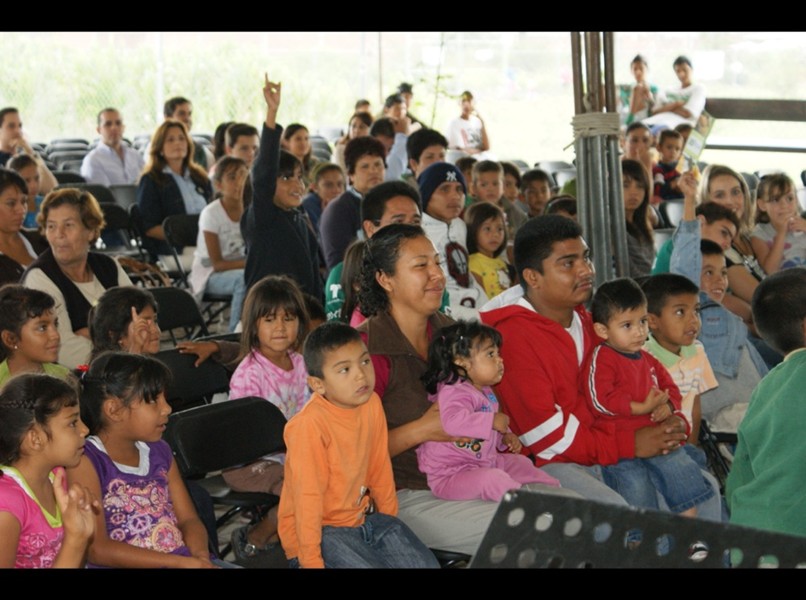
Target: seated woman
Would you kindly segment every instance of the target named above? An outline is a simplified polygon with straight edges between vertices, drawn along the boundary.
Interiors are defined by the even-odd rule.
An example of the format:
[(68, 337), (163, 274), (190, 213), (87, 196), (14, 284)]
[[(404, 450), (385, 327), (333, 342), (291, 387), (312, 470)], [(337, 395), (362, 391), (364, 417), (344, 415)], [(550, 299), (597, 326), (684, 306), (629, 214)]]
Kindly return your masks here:
[(33, 229), (37, 228), (36, 220), (43, 197), (40, 193), (40, 176), (39, 167), (35, 159), (31, 156), (27, 154), (18, 154), (7, 162), (6, 168), (16, 171), (24, 179), (27, 189), (27, 200), (28, 208), (23, 225), (26, 228)]
[[(418, 225), (393, 224), (380, 228), (366, 244), (359, 296), (361, 311), (370, 318), (358, 327), (367, 345), (376, 374), (375, 391), (381, 396), (389, 430), (389, 447), (399, 506), (399, 516), (428, 547), (472, 554), (476, 551), (497, 508), (497, 503), (479, 500), (455, 501), (440, 500), (429, 491), (426, 477), (418, 468), (416, 447), (426, 441), (459, 441), (443, 432), (437, 404), (429, 401), (427, 392), (420, 378), (426, 370), (429, 343), (435, 331), (454, 322), (439, 312), (446, 280), (436, 248)], [(557, 490), (561, 495), (575, 496), (567, 490)]]
[(88, 326), (88, 316), (91, 306), (95, 304), (106, 289), (118, 286), (131, 286), (132, 282), (117, 261), (103, 254), (90, 252), (90, 247), (98, 238), (105, 223), (99, 204), (92, 194), (75, 188), (67, 188), (54, 191), (45, 196), (37, 221), (44, 230), (50, 247), (27, 267), (21, 281), (28, 287), (45, 291), (55, 299), (55, 308), (61, 340), (58, 362), (70, 368), (87, 362), (91, 349)]
[(348, 132), (338, 140), (334, 146), (334, 151), (330, 161), (340, 166), (346, 173), (346, 166), (344, 156), (344, 151), (348, 142), (353, 139), (360, 137), (368, 136), (374, 118), (368, 112), (356, 112), (351, 117), (348, 124)]
[(4, 168), (0, 168), (0, 284), (18, 282), (23, 273), (25, 268), (35, 260), (39, 253), (47, 248), (47, 244), (38, 231), (22, 229), (23, 222), (27, 211), (27, 187), (24, 180), (17, 172)]
[(312, 155), (312, 145), (309, 138), (309, 132), (306, 126), (298, 123), (292, 123), (284, 130), (282, 138), (282, 148), (297, 158), (302, 165), (303, 179), (306, 189), (311, 183), (311, 171), (320, 161)]
[[(144, 245), (151, 255), (165, 261), (172, 261), (171, 251), (165, 239), (162, 223), (166, 217), (181, 214), (199, 214), (213, 196), (212, 187), (205, 170), (193, 161), (194, 144), (185, 125), (179, 121), (168, 119), (157, 128), (150, 143), (148, 160), (139, 182), (136, 196), (145, 232)], [(183, 264), (189, 270), (193, 255), (189, 252)]]

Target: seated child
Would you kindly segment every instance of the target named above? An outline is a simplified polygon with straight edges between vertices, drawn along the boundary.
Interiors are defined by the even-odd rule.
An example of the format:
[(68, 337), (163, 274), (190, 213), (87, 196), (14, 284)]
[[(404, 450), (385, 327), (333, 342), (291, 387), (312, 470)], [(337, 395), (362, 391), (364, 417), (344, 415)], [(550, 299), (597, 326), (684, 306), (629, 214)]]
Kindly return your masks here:
[(39, 192), (40, 184), (40, 176), (39, 167), (35, 159), (30, 154), (17, 154), (10, 159), (6, 164), (6, 168), (18, 172), (24, 180), (27, 187), (27, 211), (23, 223), (23, 228), (34, 229), (39, 228), (36, 218), (38, 214), (40, 206), (44, 198)]
[(75, 466), (81, 458), (88, 430), (79, 417), (78, 397), (74, 387), (54, 377), (38, 374), (23, 374), (13, 379), (0, 394), (0, 568), (78, 568), (84, 565), (87, 546), (95, 531), (93, 508), (98, 509), (100, 504), (85, 487), (74, 484), (67, 490), (64, 468)]
[[(680, 391), (667, 370), (652, 356), (643, 350), (647, 335), (647, 302), (642, 290), (632, 279), (611, 280), (599, 286), (593, 299), (591, 312), (596, 334), (604, 341), (590, 351), (583, 364), (581, 385), (592, 410), (602, 418), (616, 422), (617, 429), (637, 429), (662, 422), (675, 412), (688, 421), (682, 412)], [(604, 481), (625, 498), (630, 505), (658, 509), (657, 498), (651, 491), (654, 487), (662, 496), (672, 512), (691, 517), (697, 516), (697, 505), (712, 497), (714, 493), (710, 485), (704, 478), (699, 467), (685, 451), (680, 448), (671, 452), (648, 458), (621, 459), (617, 464), (602, 467)]]
[[(723, 246), (709, 239), (701, 239), (705, 232), (698, 222), (685, 220), (686, 215), (675, 233), (671, 264), (671, 272), (688, 277), (691, 281), (699, 284), (700, 290), (701, 329), (699, 337), (719, 385), (702, 396), (702, 414), (714, 430), (735, 432), (746, 411), (751, 392), (768, 371), (768, 367), (749, 338), (749, 331), (743, 320), (723, 305), (728, 293), (727, 269)], [(730, 243), (729, 235), (725, 236), (725, 246)]]
[(557, 214), (571, 219), (577, 222), (577, 204), (576, 200), (573, 196), (565, 195), (560, 195), (551, 199), (546, 205), (544, 212), (545, 215)]
[(654, 187), (653, 202), (658, 203), (662, 200), (683, 198), (683, 195), (677, 185), (681, 174), (677, 169), (678, 162), (682, 154), (683, 144), (683, 136), (677, 131), (670, 129), (664, 129), (660, 133), (657, 147), (660, 155), (659, 160), (652, 168)]
[(649, 277), (641, 286), (647, 300), (650, 335), (644, 348), (667, 368), (680, 391), (682, 411), (691, 425), (691, 431), (685, 448), (704, 469), (705, 463), (702, 451), (697, 448), (701, 410), (699, 396), (718, 385), (702, 343), (697, 340), (701, 325), (699, 316), (700, 302), (698, 286), (685, 277), (669, 273)]
[(502, 209), (506, 217), (505, 222), (507, 228), (508, 238), (513, 240), (517, 230), (528, 218), (522, 210), (504, 197), (504, 173), (501, 163), (488, 160), (483, 160), (473, 165), (472, 174), (472, 190), (477, 202), (487, 202), (495, 205)]
[(309, 192), (302, 201), (301, 205), (307, 214), (316, 233), (319, 238), (319, 224), (322, 213), (328, 204), (343, 194), (345, 190), (345, 175), (340, 166), (334, 163), (324, 162), (314, 166), (311, 172), (312, 181), (309, 187)]
[(60, 337), (56, 315), (54, 311), (55, 301), (48, 293), (16, 284), (6, 284), (0, 288), (0, 369), (0, 388), (12, 377), (20, 373), (43, 373), (64, 379), (68, 377), (69, 369), (57, 363), (60, 344)]
[[(469, 156), (464, 156), (457, 159), (455, 165), (461, 172), (464, 178), (465, 182), (472, 181), (472, 174), (473, 166), (479, 161), (475, 157)], [(472, 196), (470, 191), (467, 190), (464, 205), (465, 207), (475, 203), (475, 198)]]
[(470, 206), (466, 209), (465, 218), (468, 228), (467, 237), (467, 247), (469, 254), (469, 267), (472, 275), (483, 288), (488, 297), (492, 298), (511, 287), (513, 282), (514, 268), (509, 267), (503, 259), (502, 254), (506, 248), (508, 236), (505, 224), (505, 216), (501, 209), (493, 203), (480, 202)]
[(396, 518), (398, 506), (389, 453), (387, 424), (380, 398), (374, 391), (375, 373), (368, 351), (356, 330), (341, 322), (328, 322), (313, 331), (306, 340), (303, 352), (310, 386), (314, 391), (308, 403), (287, 424), (284, 435), (287, 448), (284, 487), (279, 506), (279, 535), (291, 567), (315, 568), (330, 567), (439, 568), (434, 556), (403, 522)]
[(97, 514), (95, 534), (89, 547), (89, 562), (96, 566), (126, 568), (214, 568), (214, 561), (221, 565), (209, 552), (207, 532), (194, 507), (169, 446), (162, 438), (171, 410), (164, 393), (171, 372), (160, 362), (147, 356), (121, 352), (107, 352), (94, 359), (82, 377), (81, 416), (89, 428), (90, 434), (78, 465), (68, 469), (68, 482), (86, 486), (101, 502), (102, 510)]
[(523, 174), (520, 191), (521, 199), (527, 209), (527, 214), (530, 219), (544, 214), (545, 208), (552, 196), (551, 181), (550, 176), (545, 171), (538, 169), (532, 169)]
[(443, 429), (450, 436), (470, 439), (466, 441), (448, 442), (425, 441), (416, 450), (420, 470), (427, 475), (428, 485), (436, 497), (448, 500), (468, 500), (477, 499), (499, 501), (508, 490), (521, 488), (525, 484), (543, 484), (559, 488), (559, 482), (538, 468), (525, 456), (521, 454), (522, 445), (517, 436), (508, 429), (509, 416), (499, 411), (498, 401), (491, 387), (500, 381), (504, 373), (503, 361), (498, 353), (502, 337), (494, 328), (478, 323), (461, 321), (442, 329), (433, 337), (428, 354), (428, 368), (421, 378), (431, 401), (439, 403), (439, 414)]
[(527, 214), (527, 209), (520, 199), (520, 190), (522, 182), (522, 178), (520, 170), (514, 163), (507, 161), (500, 161), (503, 171), (504, 180), (503, 201), (515, 206), (524, 214)]
[(731, 523), (806, 537), (806, 497), (803, 493), (803, 467), (806, 456), (803, 425), (806, 414), (803, 391), (806, 387), (806, 268), (791, 268), (769, 276), (760, 283), (753, 296), (752, 311), (756, 325), (765, 340), (777, 351), (785, 355), (785, 359), (764, 378), (753, 392), (748, 410), (738, 430), (738, 442), (733, 463), (726, 484), (726, 496), (731, 513)]
[(756, 224), (751, 234), (751, 242), (754, 253), (767, 274), (795, 266), (806, 266), (806, 220), (799, 215), (800, 207), (794, 183), (789, 177), (783, 174), (774, 174), (763, 177), (758, 187), (755, 220)]

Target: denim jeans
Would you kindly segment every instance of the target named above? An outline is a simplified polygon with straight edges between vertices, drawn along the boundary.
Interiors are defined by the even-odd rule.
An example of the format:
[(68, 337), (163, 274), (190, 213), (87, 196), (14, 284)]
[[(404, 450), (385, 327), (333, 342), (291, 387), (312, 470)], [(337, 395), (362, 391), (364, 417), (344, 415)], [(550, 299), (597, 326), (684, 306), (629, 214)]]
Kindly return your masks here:
[(699, 505), (714, 495), (714, 491), (704, 477), (698, 465), (685, 450), (681, 449), (667, 454), (645, 459), (622, 459), (616, 464), (603, 467), (604, 481), (621, 495), (630, 505), (658, 510), (659, 506), (656, 490), (663, 497), (671, 512), (679, 513)]
[[(363, 525), (356, 527), (344, 527), (324, 526), (322, 530), (321, 551), (326, 568), (439, 568), (439, 564), (431, 552), (402, 521), (392, 516), (379, 513), (368, 514)], [(292, 568), (300, 565), (295, 558), (288, 563)]]
[(572, 463), (551, 463), (540, 467), (546, 472), (559, 480), (563, 488), (573, 490), (584, 498), (607, 504), (627, 505), (628, 503), (615, 491), (606, 485), (602, 479), (602, 467), (597, 465), (585, 466)]
[(246, 292), (246, 288), (243, 269), (234, 269), (226, 271), (216, 272), (211, 274), (206, 284), (205, 291), (214, 294), (232, 294), (231, 310), (229, 328), (230, 333), (234, 331), (240, 319), (243, 304)]

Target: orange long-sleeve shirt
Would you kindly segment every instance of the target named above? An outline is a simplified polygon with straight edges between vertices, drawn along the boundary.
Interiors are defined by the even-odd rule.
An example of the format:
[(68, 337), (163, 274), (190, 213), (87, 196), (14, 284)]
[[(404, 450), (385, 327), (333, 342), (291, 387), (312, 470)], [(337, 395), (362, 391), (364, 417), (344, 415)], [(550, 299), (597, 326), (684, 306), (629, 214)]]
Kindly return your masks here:
[(296, 557), (303, 568), (324, 567), (321, 552), (322, 526), (356, 527), (362, 524), (371, 497), (377, 512), (396, 516), (398, 507), (388, 448), (388, 431), (380, 397), (374, 393), (366, 404), (350, 409), (337, 407), (315, 392), (308, 403), (286, 425), (284, 436), (286, 447), (285, 478), (279, 506), (278, 532), (288, 559)]

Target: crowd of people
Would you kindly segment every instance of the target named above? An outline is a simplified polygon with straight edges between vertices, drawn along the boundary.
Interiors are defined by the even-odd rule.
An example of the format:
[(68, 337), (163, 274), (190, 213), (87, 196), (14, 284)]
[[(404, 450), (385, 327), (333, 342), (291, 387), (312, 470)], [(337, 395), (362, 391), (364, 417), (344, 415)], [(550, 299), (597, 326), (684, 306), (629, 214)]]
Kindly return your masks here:
[[(798, 511), (797, 397), (806, 332), (806, 221), (800, 215), (793, 181), (782, 173), (763, 178), (755, 198), (741, 175), (725, 165), (709, 165), (701, 174), (682, 158), (682, 149), (706, 98), (685, 56), (673, 63), (681, 88), (663, 93), (647, 82), (647, 60), (637, 56), (623, 140), (622, 175), (630, 274), (597, 287), (587, 241), (576, 219), (576, 195), (557, 193), (551, 173), (496, 160), (470, 90), (460, 96), (460, 113), (441, 134), (410, 114), (413, 86), (403, 82), (375, 118), (361, 99), (329, 161), (314, 158), (308, 126), (279, 124), (283, 85), (264, 76), (264, 123), (221, 123), (213, 151), (193, 142), (191, 101), (171, 98), (143, 156), (125, 143), (121, 112), (107, 107), (98, 114), (99, 143), (83, 160), (82, 176), (101, 185), (136, 184), (144, 246), (155, 262), (177, 253), (186, 265), (193, 294), (232, 294), (229, 329), (240, 332), (240, 342), (187, 342), (180, 350), (222, 362), (232, 371), (229, 399), (258, 395), (277, 406), (286, 418), (286, 451), (223, 472), (232, 490), (277, 493), (281, 502), (258, 522), (239, 527), (231, 534), (236, 563), (282, 549), (291, 567), (439, 567), (431, 548), (474, 555), (504, 494), (511, 488), (643, 508), (806, 535)], [(230, 567), (207, 544), (212, 532), (198, 490), (184, 481), (162, 435), (172, 409), (164, 397), (171, 373), (153, 356), (160, 349), (159, 307), (148, 290), (134, 286), (118, 260), (92, 249), (106, 224), (97, 199), (85, 189), (56, 186), (46, 165), (25, 141), (16, 108), (0, 113), (0, 229), (0, 406), (0, 567)], [(702, 418), (714, 429), (739, 433), (725, 499), (698, 444)], [(194, 247), (170, 248), (163, 225), (167, 216), (199, 215), (199, 236)], [(679, 197), (684, 212), (672, 238), (657, 251), (653, 231), (665, 225), (660, 205)]]

